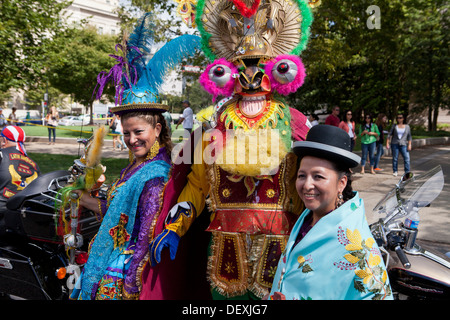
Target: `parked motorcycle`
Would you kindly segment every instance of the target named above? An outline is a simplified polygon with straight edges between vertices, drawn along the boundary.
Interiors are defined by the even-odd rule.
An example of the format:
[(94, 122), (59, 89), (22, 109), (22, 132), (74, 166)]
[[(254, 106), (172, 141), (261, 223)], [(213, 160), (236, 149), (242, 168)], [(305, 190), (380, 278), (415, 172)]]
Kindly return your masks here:
[(441, 167), (438, 166), (419, 176), (415, 176), (411, 173), (405, 174), (391, 191), (372, 209), (385, 216), (371, 226), (371, 231), (381, 250), (386, 264), (391, 285), (395, 298), (400, 300), (407, 299), (423, 299), (450, 300), (450, 260), (444, 254), (434, 251), (416, 239), (418, 233), (419, 217), (418, 213), (421, 208), (428, 206), (442, 191), (444, 184), (444, 178)]
[[(68, 298), (81, 269), (87, 260), (87, 247), (89, 242), (97, 232), (101, 222), (99, 218), (91, 211), (84, 209), (80, 210), (76, 204), (76, 193), (73, 193), (73, 200), (68, 208), (64, 208), (58, 214), (55, 208), (55, 203), (62, 203), (57, 192), (70, 183), (73, 183), (78, 176), (84, 173), (85, 166), (81, 158), (75, 160), (73, 165), (68, 171), (60, 170), (41, 175), (29, 184), (26, 188), (10, 198), (6, 204), (7, 210), (3, 213), (5, 226), (0, 235), (0, 299), (44, 299), (48, 300)], [(69, 232), (64, 233), (64, 228), (61, 228), (61, 219), (70, 224)], [(106, 196), (106, 189), (102, 187), (97, 195), (101, 198)], [(85, 146), (89, 144), (89, 140), (79, 139)]]

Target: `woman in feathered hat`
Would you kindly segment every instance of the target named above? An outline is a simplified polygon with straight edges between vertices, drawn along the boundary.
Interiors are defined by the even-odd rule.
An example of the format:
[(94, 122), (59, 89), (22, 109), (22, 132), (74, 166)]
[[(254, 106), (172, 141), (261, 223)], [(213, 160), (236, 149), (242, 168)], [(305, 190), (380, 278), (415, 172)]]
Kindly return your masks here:
[(392, 299), (392, 294), (387, 274), (380, 251), (372, 236), (365, 217), (364, 204), (358, 193), (353, 191), (351, 185), (351, 177), (349, 169), (358, 165), (360, 157), (350, 151), (350, 143), (346, 132), (336, 127), (327, 125), (319, 125), (311, 128), (305, 141), (294, 142), (294, 152), (301, 158), (296, 183), (296, 189), (306, 208), (300, 216), (292, 230), (284, 252), (279, 261), (270, 296), (271, 299), (306, 299), (321, 300)]
[[(87, 263), (72, 295), (71, 299), (97, 299), (101, 300), (118, 299), (138, 299), (142, 288), (142, 273), (148, 260), (148, 244), (152, 239), (153, 229), (158, 218), (162, 201), (163, 191), (169, 176), (171, 164), (170, 158), (172, 145), (167, 124), (162, 113), (168, 110), (168, 106), (159, 103), (158, 88), (160, 81), (155, 80), (157, 70), (161, 71), (160, 80), (165, 69), (176, 60), (166, 49), (182, 57), (191, 50), (192, 46), (186, 45), (186, 40), (170, 41), (171, 48), (162, 48), (163, 53), (157, 54), (146, 64), (141, 57), (151, 43), (152, 34), (149, 28), (150, 15), (146, 14), (141, 18), (134, 32), (130, 37), (125, 48), (128, 62), (121, 57), (113, 56), (120, 62), (108, 73), (101, 73), (98, 78), (100, 87), (96, 97), (100, 96), (107, 81), (111, 80), (115, 81), (116, 92), (119, 106), (112, 108), (112, 112), (121, 116), (121, 120), (125, 142), (130, 151), (131, 163), (121, 171), (119, 179), (113, 183), (105, 201), (90, 197), (86, 192), (81, 195), (80, 205), (104, 216), (101, 226), (91, 246)], [(128, 68), (130, 76), (122, 72)], [(159, 60), (162, 54), (166, 61)], [(152, 68), (158, 63), (159, 68)]]

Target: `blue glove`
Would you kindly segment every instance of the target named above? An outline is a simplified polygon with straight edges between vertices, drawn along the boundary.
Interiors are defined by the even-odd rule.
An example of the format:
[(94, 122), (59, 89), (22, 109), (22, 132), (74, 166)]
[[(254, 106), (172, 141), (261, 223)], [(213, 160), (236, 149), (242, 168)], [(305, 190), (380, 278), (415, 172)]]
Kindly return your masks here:
[(177, 250), (180, 239), (180, 236), (175, 232), (171, 230), (166, 229), (158, 235), (149, 245), (150, 259), (151, 266), (155, 266), (157, 264), (161, 261), (161, 251), (166, 247), (168, 247), (170, 251), (170, 258), (174, 261), (176, 254)]

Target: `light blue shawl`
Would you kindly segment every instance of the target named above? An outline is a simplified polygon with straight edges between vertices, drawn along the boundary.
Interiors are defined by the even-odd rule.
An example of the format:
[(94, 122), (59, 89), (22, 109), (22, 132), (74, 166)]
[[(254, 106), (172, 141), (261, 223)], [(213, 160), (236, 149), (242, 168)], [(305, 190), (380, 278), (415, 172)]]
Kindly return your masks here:
[(298, 244), (294, 246), (295, 241), (305, 218), (310, 212), (309, 208), (303, 212), (292, 231), (285, 250), (280, 259), (269, 298), (274, 298), (274, 292), (280, 292), (289, 300), (295, 299), (332, 300), (393, 299), (385, 266), (378, 247), (371, 234), (366, 220), (363, 201), (356, 192), (354, 197), (346, 202), (341, 206), (319, 220)]
[(97, 284), (103, 276), (108, 265), (114, 261), (128, 245), (129, 241), (126, 242), (123, 247), (118, 247), (114, 248), (114, 241), (110, 234), (110, 229), (117, 226), (122, 212), (128, 216), (128, 221), (126, 225), (126, 231), (131, 235), (133, 230), (139, 198), (144, 187), (147, 181), (159, 177), (163, 177), (167, 181), (170, 168), (169, 164), (162, 160), (156, 160), (145, 165), (135, 173), (118, 189), (116, 194), (111, 203), (101, 225), (91, 249), (87, 263), (85, 264), (81, 282), (81, 300), (89, 300), (95, 297)]

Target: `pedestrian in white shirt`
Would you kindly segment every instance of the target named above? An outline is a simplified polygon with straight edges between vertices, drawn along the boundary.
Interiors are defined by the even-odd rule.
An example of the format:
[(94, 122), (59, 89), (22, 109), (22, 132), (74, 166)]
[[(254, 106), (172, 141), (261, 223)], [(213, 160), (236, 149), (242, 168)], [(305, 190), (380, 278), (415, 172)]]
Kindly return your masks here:
[(184, 108), (182, 116), (180, 117), (176, 126), (176, 130), (181, 123), (182, 123), (184, 129), (188, 131), (190, 135), (191, 131), (192, 133), (193, 123), (193, 112), (191, 108), (190, 109), (190, 104), (188, 100), (186, 100), (182, 102)]

